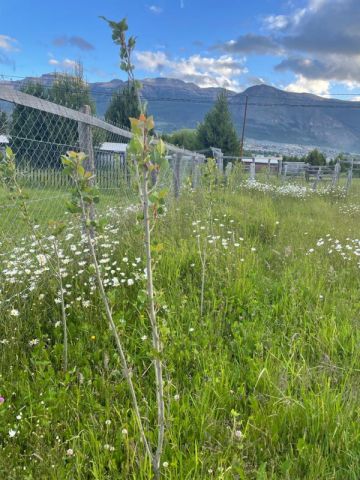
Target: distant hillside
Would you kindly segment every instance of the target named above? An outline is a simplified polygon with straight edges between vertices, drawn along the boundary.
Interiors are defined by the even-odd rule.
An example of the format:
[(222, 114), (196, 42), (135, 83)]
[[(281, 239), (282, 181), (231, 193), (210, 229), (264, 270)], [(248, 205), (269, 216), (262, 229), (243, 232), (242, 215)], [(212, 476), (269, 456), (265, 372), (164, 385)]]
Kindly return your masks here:
[[(249, 88), (240, 94), (228, 90), (230, 107), (237, 129), (241, 130), (244, 112), (245, 97), (248, 96), (248, 112), (246, 128), (246, 136), (254, 139), (285, 143), (325, 146), (348, 151), (360, 151), (360, 102), (350, 102), (333, 99), (327, 99), (313, 95), (286, 92), (266, 85), (257, 85)], [(175, 79), (164, 78), (142, 79), (142, 97), (148, 101), (148, 112), (154, 115), (158, 130), (167, 132), (182, 128), (195, 128), (212, 106), (221, 88), (201, 88), (194, 84)], [(91, 83), (90, 88), (96, 102), (98, 116), (103, 116), (114, 92), (126, 86), (123, 81), (115, 79), (111, 81)], [(45, 74), (39, 80), (50, 86), (54, 78), (54, 74)], [(19, 89), (23, 81), (1, 82), (9, 84)]]

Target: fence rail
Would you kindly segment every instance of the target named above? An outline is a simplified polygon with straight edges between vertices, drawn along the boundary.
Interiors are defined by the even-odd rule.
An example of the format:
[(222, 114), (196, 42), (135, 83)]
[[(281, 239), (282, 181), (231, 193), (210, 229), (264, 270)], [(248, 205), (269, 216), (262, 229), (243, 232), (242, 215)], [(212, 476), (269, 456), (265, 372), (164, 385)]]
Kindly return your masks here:
[[(104, 208), (119, 204), (119, 198), (123, 203), (135, 201), (131, 172), (131, 165), (126, 156), (126, 145), (132, 137), (131, 132), (119, 126), (113, 125), (90, 114), (90, 107), (82, 105), (79, 111), (0, 85), (0, 110), (10, 112), (7, 125), (2, 125), (0, 116), (0, 152), (7, 145), (11, 146), (16, 156), (17, 173), (29, 196), (29, 205), (37, 221), (44, 224), (51, 219), (60, 219), (64, 212), (61, 202), (68, 194), (70, 182), (62, 173), (61, 156), (69, 150), (83, 151), (88, 155), (87, 168), (93, 172), (97, 185), (104, 194), (105, 199)], [(279, 158), (277, 163), (274, 158), (250, 159), (225, 156), (221, 149), (213, 147), (212, 153), (221, 172), (227, 177), (235, 163), (242, 162), (244, 173), (253, 181), (264, 172), (267, 180), (272, 175), (279, 177), (283, 182), (290, 181), (297, 176), (313, 182), (314, 191), (320, 182), (328, 181), (334, 186), (338, 185), (341, 179), (345, 179), (345, 188), (349, 190), (353, 176), (360, 176), (360, 164), (350, 159), (332, 166), (320, 167), (310, 166), (303, 163), (283, 163)], [(194, 188), (200, 182), (200, 166), (206, 159), (202, 153), (190, 151), (167, 143), (169, 167), (161, 172), (159, 182), (169, 187), (177, 197), (186, 177)], [(18, 213), (12, 201), (8, 199), (5, 191), (0, 188), (0, 243), (5, 238), (10, 241), (19, 234), (22, 228)]]

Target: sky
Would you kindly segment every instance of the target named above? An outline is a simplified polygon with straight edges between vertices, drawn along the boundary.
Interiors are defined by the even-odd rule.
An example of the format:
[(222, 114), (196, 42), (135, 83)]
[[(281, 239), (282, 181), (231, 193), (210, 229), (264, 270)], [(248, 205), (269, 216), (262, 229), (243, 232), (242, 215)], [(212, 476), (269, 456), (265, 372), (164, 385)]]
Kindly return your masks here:
[(0, 78), (35, 76), (55, 71), (71, 71), (78, 60), (82, 62), (87, 80), (105, 82), (115, 78), (126, 78), (120, 70), (118, 47), (112, 43), (110, 28), (99, 17), (103, 15), (113, 20), (128, 19), (130, 33), (138, 38), (134, 59), (137, 78), (170, 77), (196, 83), (201, 87), (221, 86), (238, 92), (256, 84), (264, 83), (290, 91), (315, 93), (321, 95), (352, 94), (348, 99), (360, 100), (360, 0), (130, 0), (64, 0), (60, 1), (26, 0), (0, 0)]

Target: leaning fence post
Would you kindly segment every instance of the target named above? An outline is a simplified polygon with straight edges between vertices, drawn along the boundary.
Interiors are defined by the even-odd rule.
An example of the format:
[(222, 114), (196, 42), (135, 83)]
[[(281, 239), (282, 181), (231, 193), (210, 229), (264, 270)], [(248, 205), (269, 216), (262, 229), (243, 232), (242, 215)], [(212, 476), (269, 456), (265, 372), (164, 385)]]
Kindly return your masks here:
[[(92, 176), (89, 182), (91, 186), (95, 186), (95, 174), (96, 176), (95, 163), (94, 152), (93, 147), (92, 130), (90, 125), (82, 122), (78, 122), (78, 129), (79, 145), (80, 151), (84, 152), (88, 156), (84, 163), (85, 170), (91, 172)], [(91, 115), (91, 109), (89, 105), (85, 105), (79, 109), (83, 114)], [(91, 221), (95, 221), (95, 209), (93, 203), (90, 207), (89, 215)], [(92, 239), (94, 236), (94, 229), (95, 228), (91, 227), (90, 232)]]
[(175, 198), (178, 198), (180, 190), (180, 170), (181, 154), (177, 153), (173, 155), (173, 178), (174, 192)]

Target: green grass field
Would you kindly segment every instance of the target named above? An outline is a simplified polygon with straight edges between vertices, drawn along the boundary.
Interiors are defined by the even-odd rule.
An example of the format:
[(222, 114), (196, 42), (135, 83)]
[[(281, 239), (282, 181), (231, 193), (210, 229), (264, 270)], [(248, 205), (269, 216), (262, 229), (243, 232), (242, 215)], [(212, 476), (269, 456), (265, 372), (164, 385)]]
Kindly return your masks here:
[[(164, 349), (166, 408), (166, 439), (161, 478), (175, 480), (220, 479), (263, 480), (358, 480), (360, 476), (360, 324), (360, 242), (360, 197), (357, 183), (346, 200), (317, 195), (302, 199), (241, 190), (231, 191), (220, 189), (210, 197), (206, 192), (184, 193), (177, 202), (172, 202), (154, 230), (155, 240), (164, 244), (156, 262), (154, 278)], [(50, 270), (40, 269), (26, 247), (10, 260), (2, 259), (0, 346), (0, 428), (0, 474), (8, 480), (117, 479), (145, 480), (151, 478), (125, 383), (90, 268), (85, 267), (87, 257), (77, 239), (75, 222), (64, 235), (64, 279), (69, 331), (69, 372), (62, 373), (62, 335), (57, 285)], [(116, 322), (126, 347), (140, 401), (141, 412), (150, 433), (156, 417), (149, 324), (140, 293), (144, 287), (144, 259), (141, 227), (132, 215), (114, 217), (99, 240), (99, 254)], [(198, 245), (206, 255), (204, 314), (200, 317), (201, 266)], [(34, 287), (18, 296), (30, 283)], [(56, 203), (60, 215), (63, 210), (61, 203)], [(115, 276), (121, 284), (113, 287)]]

